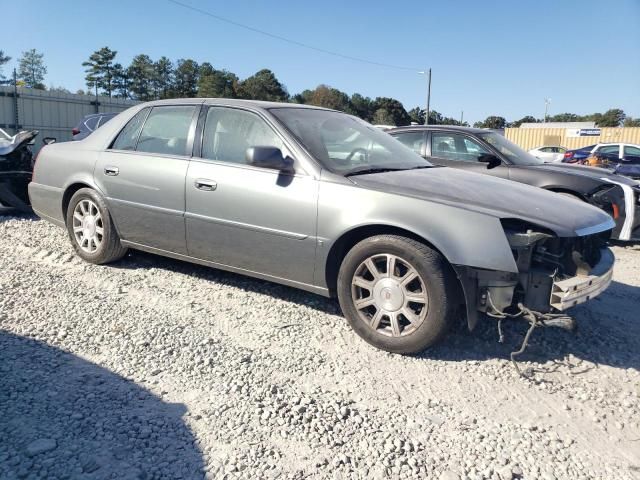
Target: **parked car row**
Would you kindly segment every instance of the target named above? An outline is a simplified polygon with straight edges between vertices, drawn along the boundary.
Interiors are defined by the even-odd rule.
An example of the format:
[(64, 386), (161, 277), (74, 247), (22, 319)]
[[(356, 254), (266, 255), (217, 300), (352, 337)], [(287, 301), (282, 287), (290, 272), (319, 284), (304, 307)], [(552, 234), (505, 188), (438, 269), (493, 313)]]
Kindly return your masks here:
[(580, 164), (605, 168), (609, 168), (620, 174), (636, 179), (640, 179), (640, 145), (624, 143), (602, 143), (573, 150), (567, 150), (564, 155), (563, 162), (568, 163)]
[(473, 329), (482, 313), (501, 318), (520, 315), (535, 324), (601, 293), (611, 282), (614, 259), (606, 244), (611, 236), (629, 240), (637, 231), (638, 184), (618, 174), (565, 165), (546, 165), (493, 132), (473, 129), (413, 127), (383, 131), (351, 115), (312, 106), (223, 99), (182, 99), (145, 103), (126, 110), (81, 141), (48, 145), (40, 151), (28, 192), (34, 211), (42, 218), (67, 229), (72, 246), (80, 257), (97, 265), (116, 261), (132, 248), (274, 281), (327, 296), (336, 296), (349, 323), (364, 340), (389, 352), (414, 353), (432, 345), (446, 333), (457, 310), (465, 312), (469, 328)]

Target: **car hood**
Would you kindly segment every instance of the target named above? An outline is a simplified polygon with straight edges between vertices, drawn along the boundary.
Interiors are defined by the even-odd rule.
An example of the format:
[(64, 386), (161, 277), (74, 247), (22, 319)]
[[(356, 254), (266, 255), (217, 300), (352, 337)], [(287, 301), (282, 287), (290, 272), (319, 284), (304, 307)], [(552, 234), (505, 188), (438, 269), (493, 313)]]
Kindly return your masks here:
[(561, 173), (565, 173), (568, 175), (578, 175), (596, 180), (600, 180), (606, 178), (616, 182), (631, 186), (636, 186), (638, 182), (622, 175), (615, 173), (614, 169), (609, 169), (594, 167), (579, 165), (560, 163), (544, 163), (546, 164), (536, 165), (518, 166), (518, 168), (527, 168), (537, 170), (543, 170)]
[(400, 195), (409, 196), (487, 214), (499, 218), (517, 218), (550, 229), (559, 236), (564, 237), (583, 235), (590, 230), (599, 231), (614, 227), (613, 221), (609, 215), (597, 208), (577, 200), (538, 188), (502, 179), (445, 167), (434, 167), (425, 169), (396, 171), (355, 176), (349, 178), (357, 185), (364, 188)]

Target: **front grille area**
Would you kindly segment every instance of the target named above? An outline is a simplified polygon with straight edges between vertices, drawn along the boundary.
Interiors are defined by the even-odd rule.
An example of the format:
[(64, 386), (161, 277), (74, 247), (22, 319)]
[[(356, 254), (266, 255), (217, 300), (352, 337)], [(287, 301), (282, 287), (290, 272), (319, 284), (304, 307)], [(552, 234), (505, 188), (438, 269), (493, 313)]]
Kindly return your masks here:
[(572, 277), (578, 275), (588, 275), (591, 269), (600, 261), (601, 249), (606, 245), (611, 233), (611, 230), (587, 236), (567, 238), (547, 238), (537, 243), (533, 253), (531, 267), (536, 269), (540, 268), (545, 270), (552, 269), (558, 277)]

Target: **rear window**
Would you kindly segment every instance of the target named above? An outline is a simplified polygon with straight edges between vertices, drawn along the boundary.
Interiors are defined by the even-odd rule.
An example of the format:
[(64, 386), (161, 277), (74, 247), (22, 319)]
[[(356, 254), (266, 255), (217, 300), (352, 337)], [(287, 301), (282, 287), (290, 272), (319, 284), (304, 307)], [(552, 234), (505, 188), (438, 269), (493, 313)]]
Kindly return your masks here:
[(161, 107), (154, 107), (148, 117), (142, 129), (136, 148), (137, 151), (152, 153), (172, 155), (187, 155), (187, 140), (192, 121), (196, 108), (195, 106), (163, 106)]
[(135, 150), (142, 125), (150, 110), (150, 108), (144, 108), (133, 117), (128, 122), (118, 135), (111, 148), (117, 150)]

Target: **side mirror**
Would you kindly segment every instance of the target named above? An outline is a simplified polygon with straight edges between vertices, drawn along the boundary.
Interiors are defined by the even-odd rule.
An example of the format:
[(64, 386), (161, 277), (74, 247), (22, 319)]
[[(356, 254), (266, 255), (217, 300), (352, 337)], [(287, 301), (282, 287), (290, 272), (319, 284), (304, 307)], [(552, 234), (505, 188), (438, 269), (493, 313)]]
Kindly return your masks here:
[(43, 138), (43, 142), (45, 145), (49, 145), (51, 144), (56, 143), (57, 139), (54, 137), (45, 137)]
[(279, 148), (264, 146), (255, 146), (247, 149), (246, 152), (246, 160), (248, 164), (258, 167), (272, 169), (284, 172), (293, 173), (293, 163), (292, 159), (283, 156), (282, 152)]
[(483, 163), (487, 163), (487, 169), (491, 169), (501, 165), (502, 162), (499, 158), (492, 154), (483, 154), (478, 157), (478, 161)]

